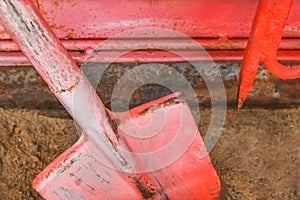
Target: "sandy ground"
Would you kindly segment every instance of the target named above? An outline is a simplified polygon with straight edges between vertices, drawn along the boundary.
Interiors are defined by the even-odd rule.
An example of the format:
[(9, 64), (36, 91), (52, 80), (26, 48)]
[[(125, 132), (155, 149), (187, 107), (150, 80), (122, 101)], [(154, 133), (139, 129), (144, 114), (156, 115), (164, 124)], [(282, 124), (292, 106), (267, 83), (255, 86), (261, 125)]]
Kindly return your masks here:
[[(266, 110), (262, 109), (228, 110), (225, 125), (221, 136), (211, 154), (212, 160), (221, 179), (225, 191), (224, 199), (236, 200), (253, 199), (263, 200), (268, 199), (275, 199), (286, 200), (300, 199), (297, 195), (296, 182), (300, 165), (300, 149), (299, 145), (300, 129), (300, 107), (290, 109)], [(78, 136), (72, 119), (63, 111), (43, 110), (18, 110), (0, 109), (0, 199), (42, 199), (31, 187), (31, 182), (34, 178), (46, 165), (77, 140)], [(205, 132), (210, 121), (209, 109), (201, 112), (202, 119), (200, 127), (200, 132)]]

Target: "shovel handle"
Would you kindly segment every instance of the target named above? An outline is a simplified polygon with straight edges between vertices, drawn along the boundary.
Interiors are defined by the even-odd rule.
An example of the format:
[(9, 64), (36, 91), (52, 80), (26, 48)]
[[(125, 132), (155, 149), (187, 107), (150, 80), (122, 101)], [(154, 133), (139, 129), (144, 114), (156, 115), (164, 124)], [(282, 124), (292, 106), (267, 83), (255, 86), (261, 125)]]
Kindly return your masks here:
[[(110, 123), (110, 118), (106, 115), (106, 110), (102, 102), (88, 81), (67, 51), (56, 37), (31, 0), (0, 0), (0, 22), (16, 43), (48, 85), (53, 93), (63, 105), (88, 136), (91, 121), (98, 121), (98, 126), (108, 139), (116, 144), (116, 137)], [(74, 107), (80, 107), (75, 113)], [(74, 100), (78, 105), (74, 105)]]
[(1, 23), (22, 51), (27, 57), (54, 93), (58, 93), (70, 90), (76, 85), (77, 76), (79, 75), (79, 69), (66, 50), (61, 44), (40, 14), (37, 9), (30, 0), (4, 0), (0, 2), (0, 13)]

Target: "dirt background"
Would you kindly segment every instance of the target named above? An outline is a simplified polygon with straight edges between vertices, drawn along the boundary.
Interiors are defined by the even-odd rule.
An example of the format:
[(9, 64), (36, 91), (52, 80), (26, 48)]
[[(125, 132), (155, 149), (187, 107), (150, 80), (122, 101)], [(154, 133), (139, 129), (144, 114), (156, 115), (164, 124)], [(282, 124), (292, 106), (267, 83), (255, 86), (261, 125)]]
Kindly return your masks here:
[[(297, 195), (296, 181), (299, 174), (300, 160), (299, 134), (300, 130), (300, 107), (296, 108), (270, 110), (262, 109), (247, 109), (238, 111), (233, 109), (228, 110), (225, 125), (221, 136), (211, 154), (212, 160), (221, 178), (224, 190), (224, 199), (236, 200), (253, 199), (263, 200), (268, 199), (292, 200), (300, 199)], [(38, 173), (57, 156), (77, 140), (78, 136), (72, 119), (63, 110), (33, 110), (11, 109), (0, 109), (0, 199), (42, 199), (31, 187), (31, 182)], [(210, 121), (210, 110), (201, 110), (201, 120), (200, 131), (205, 133)]]

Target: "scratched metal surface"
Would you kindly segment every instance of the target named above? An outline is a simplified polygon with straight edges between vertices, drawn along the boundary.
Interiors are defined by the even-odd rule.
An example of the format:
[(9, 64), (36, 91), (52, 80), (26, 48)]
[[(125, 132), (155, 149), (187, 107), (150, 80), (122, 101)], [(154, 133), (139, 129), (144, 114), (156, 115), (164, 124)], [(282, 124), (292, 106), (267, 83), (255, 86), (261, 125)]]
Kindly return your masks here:
[[(120, 132), (120, 141), (125, 141), (125, 143), (120, 142), (119, 146), (128, 145), (132, 153), (153, 152), (144, 157), (140, 155), (134, 155), (123, 153), (125, 157), (130, 157), (130, 164), (134, 164), (137, 173), (130, 173), (121, 169), (115, 165), (117, 162), (112, 161), (111, 157), (107, 157), (104, 150), (96, 145), (100, 141), (95, 141), (91, 138), (84, 135), (75, 145), (71, 147), (48, 166), (33, 182), (33, 186), (45, 199), (97, 199), (101, 196), (104, 199), (116, 199), (133, 200), (151, 199), (155, 200), (162, 199), (166, 200), (170, 199), (179, 200), (188, 197), (195, 200), (199, 197), (204, 200), (209, 200), (214, 199), (218, 196), (220, 189), (220, 182), (207, 153), (195, 122), (188, 106), (183, 102), (163, 104), (169, 99), (163, 98), (161, 105), (158, 109), (157, 104), (151, 103), (146, 108), (133, 111), (136, 118), (129, 120), (126, 115), (122, 118), (122, 113), (114, 113), (114, 117), (120, 117), (121, 120), (118, 128)], [(131, 134), (136, 133), (143, 135), (149, 134), (148, 125), (149, 118), (154, 121), (163, 122), (160, 126), (153, 126), (160, 129), (155, 134), (155, 135), (147, 139), (133, 138)], [(148, 111), (147, 115), (142, 114), (145, 110)], [(156, 106), (156, 109), (148, 109)], [(140, 126), (135, 126), (136, 122)], [(183, 146), (183, 150), (178, 146)], [(134, 124), (130, 121), (134, 120)], [(156, 168), (160, 170), (152, 170)], [(167, 146), (167, 148), (161, 148)]]
[[(60, 38), (67, 38), (71, 39), (78, 38), (107, 38), (121, 31), (135, 27), (143, 27), (150, 26), (170, 28), (180, 31), (192, 37), (214, 37), (220, 34), (226, 35), (230, 37), (247, 37), (249, 33), (255, 10), (258, 0), (247, 0), (243, 1), (235, 0), (226, 0), (198, 1), (194, 0), (188, 1), (151, 1), (135, 0), (118, 2), (120, 1), (100, 0), (102, 1), (92, 0), (83, 1), (77, 0), (65, 0), (61, 1), (55, 0), (34, 0), (39, 10), (51, 26), (55, 33)], [(295, 0), (293, 9), (286, 28), (285, 33), (285, 37), (300, 37), (300, 32), (298, 26), (300, 18), (300, 13), (296, 11), (300, 9), (300, 0)], [(0, 30), (0, 39), (8, 39), (9, 37), (1, 27)]]
[[(258, 0), (248, 0), (242, 1), (236, 0), (190, 1), (152, 1), (134, 0), (118, 2), (114, 1), (104, 0), (99, 1), (93, 0), (82, 1), (78, 0), (65, 0), (61, 1), (53, 0), (34, 0), (35, 3), (40, 13), (46, 20), (57, 37), (61, 39), (66, 48), (72, 51), (72, 57), (76, 60), (80, 60), (86, 49), (95, 47), (94, 45), (121, 32), (134, 28), (155, 27), (167, 28), (178, 31), (197, 40), (201, 45), (207, 49), (222, 50), (220, 51), (211, 51), (210, 56), (217, 60), (241, 60), (247, 39), (249, 35), (251, 26)], [(300, 51), (289, 52), (284, 50), (295, 50), (300, 48), (299, 40), (300, 34), (299, 26), (300, 22), (300, 14), (296, 11), (300, 9), (300, 0), (295, 0), (284, 33), (284, 39), (280, 46), (281, 52), (279, 50), (278, 59), (285, 60), (299, 60)], [(10, 40), (10, 38), (4, 29), (0, 26), (0, 66), (28, 65), (29, 63), (25, 56), (19, 52), (19, 50), (15, 43)], [(159, 60), (163, 60), (164, 56), (160, 51), (156, 56), (160, 57)], [(133, 61), (136, 55), (130, 55), (127, 60)], [(122, 46), (115, 45), (114, 50), (120, 50)], [(157, 37), (154, 33), (150, 38)], [(168, 38), (173, 37), (168, 34)], [(145, 57), (145, 53), (140, 55)], [(132, 44), (129, 40), (127, 43)], [(142, 59), (141, 62), (147, 61)]]

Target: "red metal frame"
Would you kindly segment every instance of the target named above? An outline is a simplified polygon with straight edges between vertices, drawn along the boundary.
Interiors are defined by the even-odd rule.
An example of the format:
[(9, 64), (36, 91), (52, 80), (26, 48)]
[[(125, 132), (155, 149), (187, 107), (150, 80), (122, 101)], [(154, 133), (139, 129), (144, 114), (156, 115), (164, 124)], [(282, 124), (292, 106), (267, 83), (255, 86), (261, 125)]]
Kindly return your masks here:
[[(203, 55), (203, 57), (197, 57), (193, 56), (193, 47), (185, 45), (184, 39), (180, 40), (165, 39), (163, 40), (157, 40), (156, 44), (152, 42), (151, 44), (153, 47), (171, 49), (170, 47), (175, 47), (178, 52), (181, 48), (183, 51), (185, 47), (190, 50), (185, 50), (186, 60), (203, 61), (212, 59), (215, 61), (240, 61), (243, 59), (244, 49), (247, 43), (247, 39), (231, 39), (225, 42), (217, 39), (196, 39), (194, 40), (207, 50), (208, 54)], [(127, 62), (176, 62), (185, 61), (182, 57), (171, 54), (167, 52), (156, 50), (150, 51), (138, 51), (130, 52), (119, 58), (113, 61), (118, 63)], [(27, 58), (19, 49), (13, 40), (0, 40), (0, 66), (26, 66), (31, 65), (30, 61)], [(89, 50), (94, 48), (106, 40), (60, 40), (63, 46), (68, 49), (71, 56), (76, 62), (85, 62), (87, 53), (85, 50)], [(298, 41), (297, 39), (284, 39), (281, 44), (276, 58), (281, 61), (300, 61), (300, 43), (297, 47)], [(145, 40), (135, 40), (131, 39), (123, 41), (124, 46), (110, 46), (106, 47), (106, 51), (102, 51), (103, 57), (99, 58), (98, 62), (111, 62), (111, 51), (122, 51), (138, 45), (148, 44), (149, 41)], [(150, 57), (148, 52), (152, 52)], [(125, 44), (129, 44), (126, 47)]]
[[(40, 12), (48, 23), (53, 31), (59, 39), (102, 39), (109, 38), (116, 34), (133, 28), (148, 27), (162, 27), (176, 30), (193, 38), (248, 38), (257, 6), (259, 0), (219, 0), (201, 1), (195, 0), (183, 1), (179, 0), (175, 1), (161, 1), (139, 0), (118, 1), (104, 0), (88, 0), (84, 1), (78, 0), (63, 0), (59, 1), (53, 0), (37, 0), (36, 3)], [(298, 27), (300, 20), (300, 0), (295, 0), (284, 35), (285, 38), (300, 38), (300, 33)], [(1, 39), (10, 39), (9, 35), (2, 29), (0, 36)]]
[[(46, 20), (55, 34), (69, 51), (72, 51), (73, 58), (77, 61), (84, 61), (84, 51), (99, 45), (101, 41), (110, 38), (116, 34), (133, 28), (150, 27), (158, 27), (169, 28), (181, 32), (194, 39), (206, 49), (212, 59), (222, 61), (241, 61), (250, 31), (258, 0), (225, 0), (199, 1), (195, 0), (185, 1), (153, 1), (137, 0), (129, 1), (89, 0), (85, 1), (75, 0), (66, 0), (60, 1), (48, 0), (35, 1), (39, 11)], [(283, 37), (283, 41), (280, 45), (278, 59), (283, 61), (290, 60), (300, 61), (299, 57), (300, 51), (300, 30), (297, 28), (300, 23), (300, 0), (296, 0), (294, 4), (285, 28)], [(16, 51), (20, 52), (3, 28), (0, 27), (0, 66), (15, 65), (21, 66), (30, 64), (22, 53), (16, 54)], [(152, 57), (148, 57), (146, 53), (142, 51), (128, 54), (115, 62), (153, 62), (160, 61), (164, 62), (183, 61), (183, 58), (171, 56), (161, 51), (156, 50)], [(178, 39), (164, 39), (160, 38), (157, 42), (163, 46), (178, 44), (177, 48), (179, 49), (183, 46), (179, 44)], [(105, 55), (109, 55), (109, 50), (120, 51), (124, 49), (124, 45), (111, 47)], [(136, 38), (129, 38), (124, 43), (128, 45), (137, 43)], [(211, 59), (208, 57), (196, 58), (191, 56), (190, 59), (195, 60), (204, 60)], [(109, 61), (110, 59), (103, 58), (103, 62)], [(155, 38), (154, 34), (151, 38)]]

